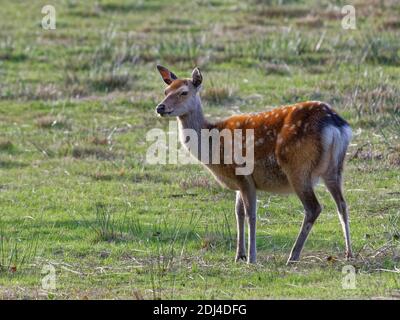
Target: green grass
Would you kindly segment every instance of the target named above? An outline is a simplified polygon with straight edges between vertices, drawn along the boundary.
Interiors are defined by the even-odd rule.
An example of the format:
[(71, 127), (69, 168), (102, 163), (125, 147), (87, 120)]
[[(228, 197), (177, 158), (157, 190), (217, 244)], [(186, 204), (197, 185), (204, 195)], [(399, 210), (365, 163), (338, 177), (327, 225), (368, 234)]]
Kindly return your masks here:
[[(400, 53), (399, 48), (400, 26), (396, 21), (400, 13), (400, 6), (394, 1), (349, 1), (356, 6), (357, 30), (341, 29), (340, 13), (326, 1), (255, 1), (222, 0), (187, 2), (101, 0), (97, 1), (53, 1), (57, 14), (57, 30), (43, 31), (40, 24), (43, 1), (1, 2), (0, 59), (0, 298), (60, 299), (131, 298), (160, 299), (317, 298), (400, 298), (400, 222)], [(352, 237), (356, 258), (351, 263), (357, 269), (356, 290), (342, 290), (342, 267), (350, 263), (343, 259), (344, 243), (334, 204), (324, 187), (320, 185), (316, 190), (324, 209), (305, 247), (302, 260), (294, 266), (284, 265), (302, 220), (302, 206), (296, 197), (259, 194), (257, 239), (258, 263), (253, 266), (234, 262), (235, 240), (234, 193), (220, 188), (200, 166), (154, 166), (146, 163), (146, 132), (155, 127), (167, 129), (168, 123), (155, 116), (154, 109), (162, 97), (164, 86), (155, 68), (156, 63), (163, 63), (179, 75), (188, 76), (195, 65), (201, 66), (204, 78), (204, 108), (207, 115), (216, 119), (234, 113), (269, 109), (277, 105), (312, 99), (328, 101), (351, 123), (354, 133), (345, 173), (345, 193), (350, 208)], [(56, 290), (42, 290), (43, 266), (52, 264), (56, 270)], [(349, 2), (331, 1), (339, 7)]]

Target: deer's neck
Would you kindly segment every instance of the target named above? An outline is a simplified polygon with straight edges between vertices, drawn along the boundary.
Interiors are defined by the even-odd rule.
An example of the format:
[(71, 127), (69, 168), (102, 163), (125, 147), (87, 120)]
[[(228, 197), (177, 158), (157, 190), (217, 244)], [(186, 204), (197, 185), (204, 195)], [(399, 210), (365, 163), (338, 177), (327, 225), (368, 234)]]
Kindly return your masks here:
[(197, 134), (199, 136), (201, 132), (201, 129), (209, 129), (211, 125), (205, 118), (203, 112), (200, 98), (198, 94), (194, 97), (193, 102), (194, 106), (190, 112), (178, 117), (178, 121), (180, 130), (185, 129), (190, 129), (194, 130)]
[[(190, 131), (197, 135), (198, 155), (200, 155), (201, 145), (201, 129), (212, 129), (213, 125), (205, 119), (203, 112), (200, 98), (198, 94), (194, 97), (194, 106), (190, 112), (182, 116), (178, 117), (179, 131), (180, 140), (183, 145), (188, 146), (188, 140), (189, 142), (188, 136), (185, 129), (190, 129)], [(193, 149), (189, 150), (193, 152)]]

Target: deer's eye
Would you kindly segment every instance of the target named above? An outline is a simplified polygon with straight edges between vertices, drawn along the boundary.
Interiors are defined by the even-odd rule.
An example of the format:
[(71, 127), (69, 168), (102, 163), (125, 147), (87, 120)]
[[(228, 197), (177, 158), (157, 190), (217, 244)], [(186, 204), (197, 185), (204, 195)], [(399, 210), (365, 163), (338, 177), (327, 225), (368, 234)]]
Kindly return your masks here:
[(189, 93), (186, 91), (183, 92), (179, 95), (184, 96), (185, 96)]

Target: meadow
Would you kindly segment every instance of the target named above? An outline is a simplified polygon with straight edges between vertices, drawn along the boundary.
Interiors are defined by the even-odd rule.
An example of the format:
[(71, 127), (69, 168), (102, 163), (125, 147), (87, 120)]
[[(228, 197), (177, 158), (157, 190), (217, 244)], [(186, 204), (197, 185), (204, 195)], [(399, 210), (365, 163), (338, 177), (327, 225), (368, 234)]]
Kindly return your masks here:
[[(299, 299), (400, 298), (400, 2), (393, 0), (253, 0), (139, 1), (108, 0), (90, 1), (64, 0), (42, 1), (0, 0), (0, 299)], [(146, 162), (146, 133), (153, 128), (168, 129), (168, 121), (155, 115), (155, 107), (163, 96), (164, 85), (156, 69), (157, 62), (167, 66), (179, 76), (188, 77), (195, 66), (200, 66), (204, 79), (202, 96), (204, 111), (209, 118), (220, 119), (235, 113), (270, 110), (278, 106), (308, 100), (327, 101), (351, 124), (353, 135), (346, 162), (344, 189), (350, 212), (351, 229), (355, 258), (349, 262), (344, 260), (344, 242), (334, 203), (324, 186), (317, 187), (317, 195), (324, 208), (306, 244), (300, 262), (286, 267), (286, 261), (303, 219), (302, 205), (294, 195), (259, 194), (257, 239), (258, 261), (256, 265), (234, 262), (236, 229), (233, 192), (222, 189), (200, 165), (151, 165)], [(48, 3), (56, 8), (56, 30), (43, 30), (41, 9)], [(348, 3), (356, 8), (356, 29), (343, 29), (341, 8)], [(343, 289), (343, 266), (355, 266), (355, 289)], [(55, 271), (55, 288), (43, 287), (42, 283), (50, 269)]]

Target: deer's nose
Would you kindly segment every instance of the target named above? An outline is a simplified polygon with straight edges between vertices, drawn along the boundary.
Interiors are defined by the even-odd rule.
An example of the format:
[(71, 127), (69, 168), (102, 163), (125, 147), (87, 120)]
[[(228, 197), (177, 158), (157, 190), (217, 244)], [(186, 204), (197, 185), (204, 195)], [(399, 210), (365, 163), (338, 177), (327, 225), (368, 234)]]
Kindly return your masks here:
[(159, 104), (156, 108), (156, 112), (161, 115), (165, 113), (165, 105), (163, 104)]

